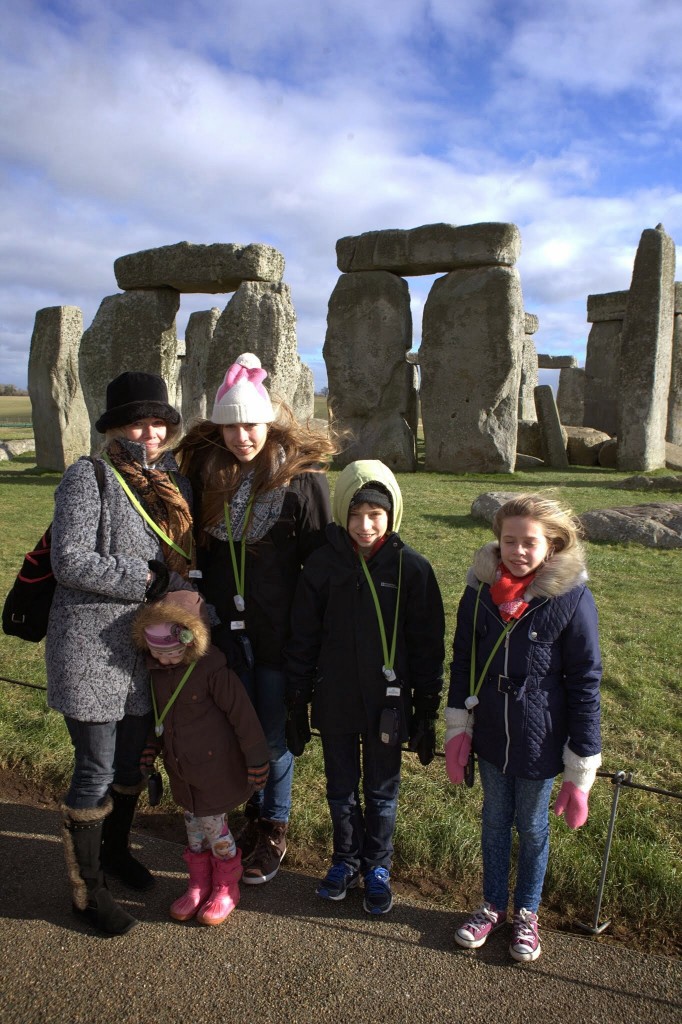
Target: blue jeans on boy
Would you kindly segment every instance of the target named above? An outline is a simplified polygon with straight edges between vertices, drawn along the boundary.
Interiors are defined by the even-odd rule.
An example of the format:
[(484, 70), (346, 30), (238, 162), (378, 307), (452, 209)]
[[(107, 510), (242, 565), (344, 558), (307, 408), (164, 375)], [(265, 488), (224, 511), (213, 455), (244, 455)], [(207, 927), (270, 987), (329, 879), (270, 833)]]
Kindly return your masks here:
[(240, 677), (257, 714), (269, 747), (271, 756), (269, 777), (264, 789), (255, 793), (248, 801), (256, 809), (258, 816), (271, 821), (288, 822), (290, 815), (294, 757), (287, 748), (285, 733), (286, 714), (285, 695), (285, 676), (283, 671), (273, 667), (256, 664), (253, 669), (242, 673)]
[(70, 786), (65, 799), (66, 806), (75, 809), (88, 809), (102, 806), (112, 783), (126, 787), (139, 785), (143, 779), (139, 764), (140, 756), (145, 746), (153, 721), (153, 713), (141, 716), (125, 715), (121, 720), (99, 723), (82, 721), (65, 716), (65, 721), (74, 749), (74, 769)]
[[(400, 778), (401, 748), (382, 743), (378, 736), (362, 734), (362, 773), (361, 771), (360, 734), (321, 734), (327, 785), (327, 797), (333, 828), (333, 863), (344, 863), (364, 874), (371, 868), (381, 866), (390, 871), (393, 851), (393, 835), (395, 829)], [(360, 800), (360, 786), (361, 776), (364, 810)]]
[(512, 842), (512, 826), (516, 826), (519, 843), (514, 905), (515, 911), (524, 908), (536, 913), (540, 902), (549, 853), (549, 826), (548, 809), (554, 779), (528, 780), (504, 774), (492, 764), (479, 758), (478, 762), (484, 794), (482, 836), (484, 899), (500, 910), (507, 910), (509, 894), (509, 877)]

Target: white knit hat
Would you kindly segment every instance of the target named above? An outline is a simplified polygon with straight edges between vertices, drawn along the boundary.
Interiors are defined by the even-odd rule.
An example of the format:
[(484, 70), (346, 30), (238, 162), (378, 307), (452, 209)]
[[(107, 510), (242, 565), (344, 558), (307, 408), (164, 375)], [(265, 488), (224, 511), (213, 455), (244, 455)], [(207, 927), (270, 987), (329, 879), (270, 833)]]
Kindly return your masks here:
[(260, 360), (254, 353), (242, 353), (228, 369), (223, 382), (216, 394), (211, 420), (214, 424), (223, 425), (242, 423), (269, 423), (276, 419), (270, 397), (262, 382), (268, 374), (261, 366)]

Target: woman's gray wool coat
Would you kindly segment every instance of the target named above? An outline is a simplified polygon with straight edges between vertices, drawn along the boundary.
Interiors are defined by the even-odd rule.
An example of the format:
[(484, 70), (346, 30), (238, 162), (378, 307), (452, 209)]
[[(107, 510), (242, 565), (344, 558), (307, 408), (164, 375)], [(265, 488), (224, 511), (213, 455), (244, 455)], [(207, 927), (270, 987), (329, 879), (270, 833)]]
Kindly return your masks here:
[[(57, 585), (51, 608), (46, 641), (46, 660), (49, 707), (83, 722), (119, 721), (125, 714), (143, 715), (151, 710), (149, 676), (144, 654), (134, 648), (131, 636), (132, 621), (144, 600), (150, 560), (164, 560), (158, 536), (134, 508), (108, 465), (104, 464), (104, 485), (101, 497), (91, 461), (82, 458), (67, 469), (55, 493), (55, 511), (52, 529), (51, 562)], [(186, 499), (191, 503), (191, 489), (188, 481), (179, 474), (173, 455), (165, 453), (155, 468), (170, 471)], [(144, 447), (127, 441), (125, 447), (142, 461)]]

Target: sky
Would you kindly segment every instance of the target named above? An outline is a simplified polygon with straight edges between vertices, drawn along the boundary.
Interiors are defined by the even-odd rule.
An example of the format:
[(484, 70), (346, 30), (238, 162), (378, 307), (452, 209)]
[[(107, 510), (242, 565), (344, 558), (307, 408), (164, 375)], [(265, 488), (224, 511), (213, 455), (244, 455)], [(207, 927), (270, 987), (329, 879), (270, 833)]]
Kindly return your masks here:
[[(0, 0), (0, 382), (25, 387), (34, 313), (45, 306), (78, 305), (89, 327), (103, 298), (118, 292), (112, 266), (117, 256), (176, 242), (270, 243), (282, 251), (296, 314), (300, 357), (312, 367), (318, 388), (327, 381), (322, 357), (328, 301), (339, 274), (334, 245), (341, 236), (434, 223), (514, 222), (521, 231), (520, 275), (526, 311), (539, 315), (538, 351), (585, 359), (587, 294), (628, 288), (640, 233), (659, 224), (682, 246), (682, 4), (677, 0), (359, 0), (57, 0)], [(225, 305), (231, 296), (183, 295), (177, 326), (181, 338), (190, 312)], [(411, 278), (415, 350), (419, 346), (422, 308), (433, 278)]]

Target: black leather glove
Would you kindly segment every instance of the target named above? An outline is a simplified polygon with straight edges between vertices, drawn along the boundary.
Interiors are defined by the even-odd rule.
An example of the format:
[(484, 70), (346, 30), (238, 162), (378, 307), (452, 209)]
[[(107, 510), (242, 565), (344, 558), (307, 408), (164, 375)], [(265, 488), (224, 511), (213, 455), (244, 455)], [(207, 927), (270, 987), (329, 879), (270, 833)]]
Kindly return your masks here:
[(436, 744), (436, 715), (432, 712), (415, 712), (412, 717), (410, 735), (408, 745), (409, 750), (417, 753), (420, 763), (425, 766), (431, 763), (435, 756)]
[(159, 560), (152, 560), (148, 562), (149, 569), (153, 574), (153, 578), (147, 586), (145, 594), (145, 601), (150, 602), (158, 599), (164, 595), (167, 591), (169, 586), (170, 578), (169, 570), (165, 564)]
[(308, 710), (308, 704), (298, 704), (288, 708), (285, 728), (287, 747), (295, 757), (302, 756), (306, 745), (311, 739)]

